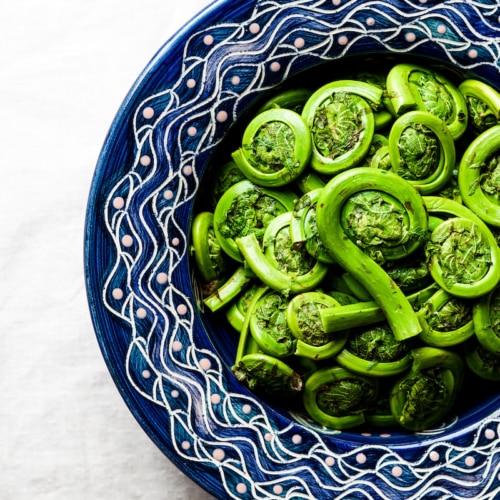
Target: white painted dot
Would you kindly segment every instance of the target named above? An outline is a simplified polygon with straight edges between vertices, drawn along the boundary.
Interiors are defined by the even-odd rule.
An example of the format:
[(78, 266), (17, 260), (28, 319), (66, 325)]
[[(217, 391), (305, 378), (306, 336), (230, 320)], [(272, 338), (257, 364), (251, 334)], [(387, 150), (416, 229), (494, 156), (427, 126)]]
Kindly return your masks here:
[(360, 464), (365, 464), (367, 460), (367, 458), (365, 454), (363, 453), (358, 453), (356, 456), (356, 461)]
[(240, 483), (236, 485), (236, 489), (239, 494), (245, 494), (247, 491), (247, 487), (244, 483)]
[(177, 390), (172, 390), (171, 392), (171, 396), (174, 398), (178, 398), (179, 396), (179, 391)]
[(266, 433), (264, 437), (266, 441), (270, 442), (271, 440), (272, 442), (273, 437), (274, 436), (270, 433)]
[(221, 396), (218, 394), (214, 394), (211, 396), (211, 400), (212, 404), (219, 404), (221, 400)]
[(468, 56), (472, 59), (474, 59), (478, 57), (478, 51), (475, 49), (470, 49), (468, 52)]
[(159, 284), (164, 284), (168, 282), (168, 277), (167, 273), (163, 272), (161, 272), (157, 275), (156, 279)]
[(206, 358), (204, 358), (200, 360), (200, 366), (202, 370), (207, 371), (211, 368), (211, 363), (210, 359)]
[(147, 119), (151, 119), (154, 115), (154, 109), (151, 107), (145, 107), (143, 111), (143, 117)]
[(186, 84), (188, 88), (194, 88), (196, 85), (196, 80), (195, 80), (192, 78), (191, 78), (187, 80)]
[(170, 200), (173, 199), (174, 195), (173, 191), (169, 190), (165, 190), (163, 194), (163, 196), (166, 200)]
[(187, 131), (188, 135), (192, 137), (196, 135), (197, 133), (197, 128), (193, 126), (190, 126)]
[(125, 206), (125, 202), (123, 198), (121, 197), (115, 197), (113, 201), (113, 207), (116, 209), (121, 209)]
[(407, 42), (411, 43), (415, 41), (416, 40), (416, 36), (415, 33), (411, 32), (407, 33), (406, 32), (405, 38)]
[(392, 469), (392, 473), (394, 477), (401, 477), (403, 473), (403, 471), (401, 467), (399, 466), (394, 466)]
[(186, 305), (184, 304), (179, 304), (176, 309), (179, 315), (185, 315), (188, 311), (188, 309)]
[(245, 404), (242, 408), (243, 413), (246, 414), (250, 414), (252, 410), (252, 408), (249, 404)]
[(225, 455), (225, 451), (219, 448), (218, 448), (213, 451), (213, 455), (214, 459), (218, 461), (222, 461), (224, 459)]
[(371, 437), (372, 435), (372, 434), (368, 432), (365, 432), (361, 433), (362, 436), (367, 437)]
[(249, 27), (249, 31), (253, 34), (257, 34), (260, 30), (260, 25), (257, 23), (252, 23)]
[(368, 17), (366, 20), (367, 27), (368, 26), (374, 26), (375, 24), (375, 19), (372, 17)]
[(466, 457), (465, 462), (466, 466), (471, 467), (473, 467), (475, 464), (475, 458), (471, 456), (467, 456), (469, 457)]
[(149, 166), (151, 163), (151, 157), (147, 155), (143, 155), (142, 157), (141, 155), (140, 161), (141, 165), (145, 166)]
[(178, 352), (182, 351), (183, 347), (183, 346), (182, 342), (178, 341), (174, 341), (172, 345), (172, 348), (174, 352)]
[(240, 77), (236, 75), (232, 77), (231, 82), (234, 85), (239, 85), (241, 81)]
[(427, 3), (427, 0), (420, 0), (420, 3), (423, 4)]
[(192, 166), (188, 165), (183, 168), (183, 171), (184, 175), (188, 176), (192, 174), (193, 170)]
[(447, 29), (445, 25), (441, 24), (437, 26), (437, 31), (439, 34), (443, 34), (445, 33)]
[(305, 45), (305, 41), (303, 38), (299, 37), (297, 38), (296, 38), (294, 42), (294, 46), (298, 49), (300, 49), (304, 47)]
[(121, 300), (122, 299), (124, 294), (122, 290), (118, 288), (116, 288), (112, 290), (112, 297), (117, 300)]
[(178, 246), (180, 243), (180, 239), (176, 237), (172, 239), (171, 242), (173, 246)]
[(136, 312), (136, 314), (139, 319), (143, 319), (147, 317), (147, 310), (144, 308), (138, 308)]
[(271, 71), (276, 72), (278, 72), (281, 68), (281, 66), (279, 62), (272, 62), (270, 66)]
[(214, 43), (214, 39), (212, 35), (206, 35), (203, 40), (204, 44), (208, 46), (212, 45)]
[(302, 443), (302, 436), (297, 434), (292, 437), (292, 442), (297, 445)]
[(496, 435), (495, 431), (491, 429), (487, 429), (485, 432), (485, 437), (490, 440), (495, 438), (496, 436)]
[(332, 4), (336, 6), (340, 6), (341, 4), (341, 0), (332, 0)]
[(334, 465), (335, 465), (335, 459), (332, 457), (327, 457), (325, 461), (326, 465), (330, 467)]
[(134, 241), (131, 235), (124, 235), (121, 240), (122, 244), (126, 247), (130, 247), (133, 246), (134, 242)]
[(228, 113), (226, 111), (222, 110), (217, 113), (216, 118), (217, 121), (222, 123), (223, 122), (227, 121), (228, 117)]
[(186, 450), (190, 449), (191, 445), (192, 444), (188, 441), (184, 441), (181, 443), (181, 447), (185, 450)]
[(151, 377), (151, 372), (148, 370), (146, 369), (142, 371), (142, 374), (143, 378), (148, 379)]
[(432, 451), (429, 456), (430, 460), (435, 462), (439, 461), (440, 457), (439, 453), (435, 451)]
[(391, 436), (391, 434), (387, 433), (384, 433), (380, 434), (380, 437), (383, 438), (390, 438)]
[(348, 37), (344, 35), (343, 35), (339, 37), (338, 40), (339, 45), (343, 46), (347, 45), (348, 41)]
[(277, 495), (281, 495), (283, 492), (283, 487), (280, 485), (275, 485), (273, 488), (273, 492)]
[(497, 478), (500, 482), (500, 472), (497, 476)]

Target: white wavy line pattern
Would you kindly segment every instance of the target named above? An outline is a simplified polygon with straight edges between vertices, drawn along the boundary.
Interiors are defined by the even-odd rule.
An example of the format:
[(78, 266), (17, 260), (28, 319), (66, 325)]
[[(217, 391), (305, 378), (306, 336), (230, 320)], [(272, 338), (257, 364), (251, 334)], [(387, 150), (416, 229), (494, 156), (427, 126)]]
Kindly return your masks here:
[[(500, 496), (499, 439), (500, 413), (495, 413), (468, 434), (468, 442), (435, 443), (421, 449), (417, 457), (404, 458), (406, 454), (388, 445), (377, 444), (333, 446), (329, 436), (300, 420), (284, 425), (257, 400), (229, 389), (218, 355), (198, 345), (194, 332), (195, 308), (191, 297), (185, 294), (174, 278), (188, 250), (188, 236), (185, 232), (186, 207), (195, 196), (207, 153), (217, 145), (227, 128), (257, 91), (269, 88), (296, 72), (302, 61), (322, 62), (355, 53), (366, 38), (395, 53), (418, 52), (426, 45), (466, 69), (488, 66), (495, 72), (499, 51), (498, 2), (463, 2), (403, 1), (258, 1), (243, 22), (209, 25), (190, 35), (183, 52), (181, 74), (175, 83), (144, 98), (134, 111), (132, 133), (136, 151), (122, 178), (109, 190), (104, 212), (106, 228), (116, 250), (101, 296), (107, 310), (125, 323), (128, 348), (126, 366), (129, 383), (141, 397), (155, 404), (166, 416), (171, 445), (179, 456), (217, 477), (226, 498), (268, 499), (331, 498), (401, 499), (434, 498), (473, 498), (487, 500)], [(217, 110), (226, 110), (228, 117), (226, 124), (217, 120)], [(302, 49), (297, 48), (292, 41), (300, 37), (306, 41)], [(124, 244), (124, 235), (131, 236), (133, 243)], [(278, 62), (280, 66), (270, 70), (270, 62)], [(241, 76), (236, 85), (230, 75)], [(122, 297), (115, 296), (116, 289), (124, 292)]]

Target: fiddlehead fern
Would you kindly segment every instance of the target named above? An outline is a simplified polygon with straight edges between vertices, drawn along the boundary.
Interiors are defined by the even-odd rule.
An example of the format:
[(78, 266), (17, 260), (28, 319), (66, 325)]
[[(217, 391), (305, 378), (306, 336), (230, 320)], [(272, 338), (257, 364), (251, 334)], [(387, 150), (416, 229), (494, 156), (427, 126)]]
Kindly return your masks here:
[(349, 80), (341, 80), (326, 85), (317, 90), (306, 103), (302, 112), (302, 116), (312, 132), (312, 150), (311, 166), (320, 173), (332, 175), (357, 165), (368, 153), (375, 129), (375, 124), (371, 102), (376, 106), (380, 103), (382, 89), (371, 84)]
[(233, 159), (245, 176), (251, 181), (260, 186), (273, 187), (286, 185), (298, 178), (308, 164), (311, 153), (311, 135), (308, 127), (297, 112), (287, 109), (273, 108), (259, 114), (249, 123), (243, 135), (242, 146), (232, 154)]
[(456, 158), (454, 141), (443, 121), (429, 112), (411, 111), (399, 117), (391, 128), (389, 136), (389, 156), (392, 167), (395, 172), (419, 189), (422, 194), (428, 195), (442, 188), (448, 183), (452, 176)]
[[(368, 256), (357, 244), (358, 234), (365, 242), (369, 233), (378, 246), (386, 229), (386, 217), (390, 215), (394, 221), (391, 225), (399, 229), (396, 238), (389, 234), (389, 246), (378, 251), (385, 259), (400, 258), (416, 250), (422, 243), (422, 238), (427, 230), (427, 213), (421, 197), (412, 186), (395, 174), (380, 169), (362, 168), (352, 169), (336, 176), (325, 186), (318, 201), (317, 210), (317, 222), (319, 234), (332, 257), (361, 283), (381, 307), (397, 339), (402, 340), (419, 334), (422, 329), (408, 300), (378, 263)], [(360, 203), (351, 199), (360, 200), (363, 193), (367, 193), (368, 199), (361, 202), (371, 207), (368, 215), (350, 216), (350, 220), (361, 219), (365, 229), (356, 231), (344, 220), (346, 215), (346, 206), (358, 210)], [(379, 223), (370, 228), (366, 228), (366, 220), (380, 211)], [(394, 208), (388, 209), (389, 203)]]
[(500, 228), (500, 124), (486, 130), (472, 141), (463, 155), (459, 165), (458, 178), (459, 189), (464, 203), (488, 224)]

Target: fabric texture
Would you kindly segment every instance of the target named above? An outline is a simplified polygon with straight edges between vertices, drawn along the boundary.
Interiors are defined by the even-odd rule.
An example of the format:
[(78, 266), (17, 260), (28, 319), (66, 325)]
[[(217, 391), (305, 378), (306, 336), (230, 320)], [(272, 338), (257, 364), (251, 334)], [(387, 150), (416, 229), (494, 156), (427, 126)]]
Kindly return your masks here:
[(83, 271), (83, 235), (86, 204), (95, 165), (107, 131), (125, 95), (153, 55), (174, 32), (211, 2), (207, 0), (160, 1), (100, 0), (23, 0), (2, 3), (0, 10), (0, 139), (0, 166), (2, 173), (0, 201), (0, 324), (0, 499), (91, 499), (206, 500), (213, 497), (185, 475), (163, 455), (134, 419), (115, 387), (99, 349), (87, 305)]

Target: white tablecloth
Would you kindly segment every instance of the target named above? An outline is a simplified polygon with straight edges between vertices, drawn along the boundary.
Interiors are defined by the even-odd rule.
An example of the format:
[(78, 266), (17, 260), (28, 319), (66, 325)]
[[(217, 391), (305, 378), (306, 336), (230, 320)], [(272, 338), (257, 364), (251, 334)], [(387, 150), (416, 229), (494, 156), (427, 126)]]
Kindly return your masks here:
[(83, 232), (86, 203), (93, 172), (105, 135), (126, 93), (156, 51), (179, 28), (211, 0), (4, 0), (0, 6), (0, 252), (0, 498), (5, 500), (84, 499), (206, 500), (212, 497), (179, 471), (156, 447), (130, 413), (114, 385), (98, 348), (87, 306), (83, 272)]

